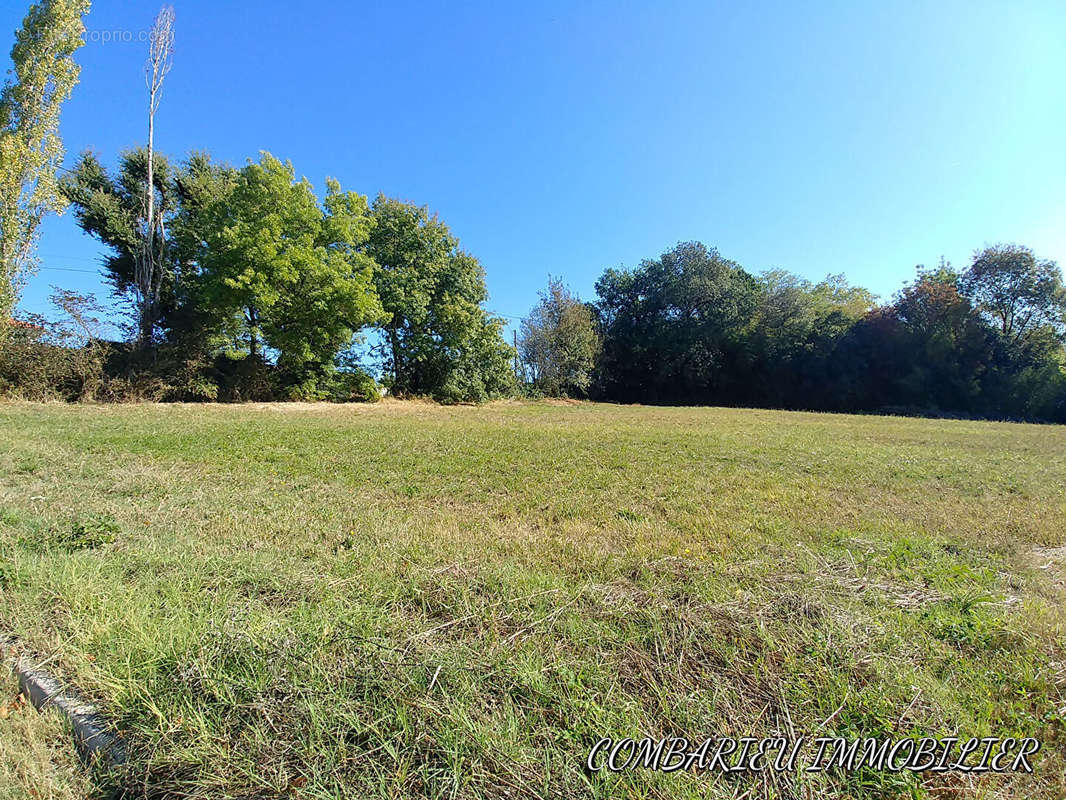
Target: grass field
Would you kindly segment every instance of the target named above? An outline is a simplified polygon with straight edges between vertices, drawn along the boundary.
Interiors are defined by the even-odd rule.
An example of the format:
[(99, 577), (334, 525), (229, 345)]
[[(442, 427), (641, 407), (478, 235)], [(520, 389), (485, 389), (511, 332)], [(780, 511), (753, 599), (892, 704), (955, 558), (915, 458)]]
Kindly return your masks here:
[[(125, 781), (147, 797), (510, 797), (957, 797), (1066, 798), (1066, 427), (759, 411), (535, 403), (458, 407), (388, 401), (374, 406), (124, 406), (0, 405), (0, 630), (19, 636), (116, 719), (134, 753)], [(585, 771), (587, 751), (601, 736), (1035, 736), (1043, 740), (1033, 774), (856, 772), (721, 774)]]

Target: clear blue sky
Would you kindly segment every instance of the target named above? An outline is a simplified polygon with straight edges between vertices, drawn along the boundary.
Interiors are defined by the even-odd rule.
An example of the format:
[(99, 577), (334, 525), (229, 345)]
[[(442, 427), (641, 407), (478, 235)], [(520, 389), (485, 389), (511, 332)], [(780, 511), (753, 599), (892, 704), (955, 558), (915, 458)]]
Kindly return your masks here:
[[(200, 148), (239, 166), (263, 148), (291, 161), (321, 192), (327, 174), (371, 197), (380, 190), (434, 208), (486, 267), (491, 310), (525, 315), (551, 272), (588, 298), (602, 269), (655, 256), (680, 240), (700, 239), (755, 272), (780, 266), (813, 279), (838, 272), (888, 298), (921, 262), (933, 265), (941, 254), (963, 266), (974, 249), (995, 241), (1019, 241), (1066, 265), (1066, 2), (1059, 0), (795, 3), (655, 2), (367, 2), (326, 4), (176, 0), (176, 53), (157, 119), (157, 147), (173, 155)], [(159, 3), (97, 0), (86, 20), (90, 42), (78, 52), (82, 80), (62, 116), (68, 163), (86, 147), (109, 162), (146, 138), (143, 41)], [(40, 248), (45, 268), (26, 289), (24, 309), (43, 311), (49, 283), (107, 294), (94, 274), (59, 269), (94, 270), (102, 250), (66, 216), (46, 222)], [(21, 0), (2, 0), (0, 31), (5, 52), (26, 8)]]

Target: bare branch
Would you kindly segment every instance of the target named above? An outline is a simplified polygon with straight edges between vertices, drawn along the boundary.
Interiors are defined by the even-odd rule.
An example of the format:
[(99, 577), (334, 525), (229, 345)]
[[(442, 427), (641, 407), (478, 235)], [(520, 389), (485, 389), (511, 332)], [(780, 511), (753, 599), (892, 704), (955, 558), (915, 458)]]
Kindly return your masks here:
[(154, 103), (153, 112), (158, 104), (157, 94), (161, 88), (164, 80), (172, 65), (173, 51), (175, 14), (172, 6), (167, 5), (162, 7), (157, 16), (151, 31), (149, 45), (149, 57), (145, 65), (146, 85), (150, 92)]

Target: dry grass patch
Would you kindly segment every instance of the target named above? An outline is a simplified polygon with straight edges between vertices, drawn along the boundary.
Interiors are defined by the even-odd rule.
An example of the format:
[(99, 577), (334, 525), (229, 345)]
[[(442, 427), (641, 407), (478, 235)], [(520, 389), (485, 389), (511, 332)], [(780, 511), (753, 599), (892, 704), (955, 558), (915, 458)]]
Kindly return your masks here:
[(76, 756), (72, 738), (64, 720), (55, 712), (38, 713), (18, 692), (17, 679), (6, 666), (0, 675), (0, 796), (6, 800), (89, 800), (99, 797)]

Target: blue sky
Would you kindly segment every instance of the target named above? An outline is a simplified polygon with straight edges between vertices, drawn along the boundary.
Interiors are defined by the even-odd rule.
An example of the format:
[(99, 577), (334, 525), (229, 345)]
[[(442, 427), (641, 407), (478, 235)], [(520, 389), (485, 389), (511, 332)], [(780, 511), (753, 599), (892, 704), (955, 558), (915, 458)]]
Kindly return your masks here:
[[(700, 239), (754, 272), (781, 267), (813, 279), (838, 271), (887, 298), (913, 275), (913, 265), (945, 256), (960, 266), (984, 243), (1016, 240), (1066, 265), (1066, 2), (1051, 0), (799, 3), (647, 2), (372, 2), (321, 4), (176, 0), (176, 54), (157, 118), (157, 147), (176, 156), (198, 148), (239, 166), (263, 148), (292, 163), (322, 192), (327, 174), (371, 197), (380, 191), (431, 206), (485, 265), (492, 310), (525, 315), (550, 274), (559, 275), (586, 299), (604, 267), (637, 264), (683, 240)], [(146, 135), (142, 32), (150, 28), (158, 3), (96, 0), (86, 22), (90, 41), (78, 52), (82, 80), (64, 111), (62, 127), (69, 162), (88, 147), (113, 165), (120, 150), (140, 144)], [(107, 294), (95, 271), (103, 249), (78, 230), (70, 213), (45, 224), (40, 248), (45, 268), (28, 285), (22, 308), (42, 312), (51, 284)], [(0, 16), (0, 47), (7, 52), (26, 6), (18, 0), (4, 0)]]

